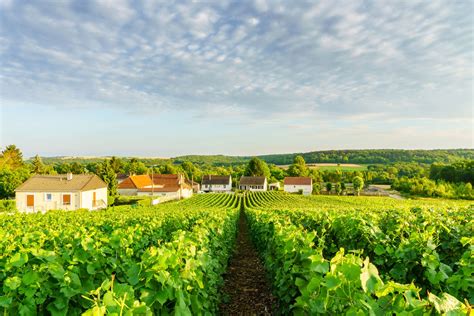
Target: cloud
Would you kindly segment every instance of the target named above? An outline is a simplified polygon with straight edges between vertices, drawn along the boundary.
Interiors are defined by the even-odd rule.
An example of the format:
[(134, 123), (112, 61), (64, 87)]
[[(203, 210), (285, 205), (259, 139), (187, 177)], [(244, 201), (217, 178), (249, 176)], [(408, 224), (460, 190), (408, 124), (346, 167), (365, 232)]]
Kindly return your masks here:
[(398, 2), (337, 1), (288, 3), (283, 1), (223, 2), (219, 3), (178, 1), (117, 1), (104, 0), (78, 2), (32, 2), (23, 4), (2, 0), (0, 18), (0, 53), (2, 100), (8, 107), (25, 102), (66, 108), (78, 104), (84, 107), (103, 106), (146, 113), (161, 109), (194, 112), (198, 117), (228, 113), (254, 121), (267, 117), (284, 117), (302, 113), (314, 119), (331, 119), (379, 117), (416, 118), (461, 118), (472, 114), (472, 11), (468, 2), (422, 1)]

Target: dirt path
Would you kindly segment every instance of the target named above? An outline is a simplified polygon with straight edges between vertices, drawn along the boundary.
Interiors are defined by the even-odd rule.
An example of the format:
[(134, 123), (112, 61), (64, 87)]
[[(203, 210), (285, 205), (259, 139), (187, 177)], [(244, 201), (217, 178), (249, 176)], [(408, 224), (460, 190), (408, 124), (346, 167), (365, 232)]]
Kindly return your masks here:
[(227, 297), (226, 303), (220, 305), (220, 315), (271, 315), (276, 301), (275, 297), (271, 293), (271, 288), (265, 277), (265, 270), (251, 241), (245, 217), (242, 210), (239, 221), (239, 229), (237, 237), (236, 246), (227, 271), (224, 276), (225, 282), (222, 290), (225, 298)]

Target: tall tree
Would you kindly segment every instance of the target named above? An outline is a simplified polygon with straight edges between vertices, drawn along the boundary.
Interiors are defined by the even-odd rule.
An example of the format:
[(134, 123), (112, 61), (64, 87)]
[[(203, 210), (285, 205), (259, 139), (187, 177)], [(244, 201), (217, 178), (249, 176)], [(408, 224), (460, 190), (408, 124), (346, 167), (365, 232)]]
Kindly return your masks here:
[(270, 177), (270, 170), (266, 162), (256, 157), (253, 157), (249, 162), (247, 166), (244, 174), (247, 176), (264, 176), (268, 178)]
[(117, 174), (119, 173), (123, 173), (124, 170), (123, 169), (124, 165), (122, 160), (121, 159), (114, 156), (110, 158), (110, 164), (113, 169)]
[(360, 192), (364, 186), (364, 181), (362, 177), (358, 176), (357, 176), (353, 178), (353, 186), (356, 193), (358, 196), (360, 193)]
[(33, 173), (38, 174), (43, 174), (45, 171), (45, 166), (42, 161), (41, 157), (38, 155), (36, 155), (33, 160), (32, 162), (33, 168)]
[(108, 190), (108, 195), (112, 197), (114, 197), (118, 195), (117, 186), (118, 186), (116, 176), (116, 174), (109, 161), (107, 160), (106, 160), (99, 165), (98, 166), (97, 171), (98, 176), (107, 184)]
[(293, 163), (289, 168), (287, 173), (291, 176), (307, 176), (308, 174), (308, 169), (305, 162), (304, 158), (299, 155), (294, 158)]
[(21, 152), (19, 148), (16, 147), (16, 145), (8, 145), (2, 152), (0, 156), (0, 168), (7, 167), (13, 169), (15, 169), (20, 168), (24, 166), (23, 157)]

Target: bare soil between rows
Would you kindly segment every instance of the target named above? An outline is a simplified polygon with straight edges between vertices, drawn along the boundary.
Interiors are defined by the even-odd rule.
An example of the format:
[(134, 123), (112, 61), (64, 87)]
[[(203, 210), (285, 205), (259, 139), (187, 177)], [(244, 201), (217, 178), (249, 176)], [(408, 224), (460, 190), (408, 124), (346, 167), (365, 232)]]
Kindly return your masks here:
[(241, 210), (238, 226), (238, 231), (235, 249), (224, 278), (223, 292), (224, 302), (220, 306), (220, 315), (271, 315), (275, 313), (277, 300), (272, 294), (270, 284), (267, 279), (265, 269), (251, 240), (245, 216)]

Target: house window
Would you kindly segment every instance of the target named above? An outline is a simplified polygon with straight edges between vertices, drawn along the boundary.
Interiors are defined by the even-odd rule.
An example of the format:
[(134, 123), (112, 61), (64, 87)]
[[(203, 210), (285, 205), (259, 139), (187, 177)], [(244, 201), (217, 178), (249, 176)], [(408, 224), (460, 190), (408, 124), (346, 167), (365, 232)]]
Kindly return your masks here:
[(69, 194), (64, 194), (63, 197), (62, 201), (63, 203), (61, 204), (66, 205), (71, 205), (71, 195)]
[(46, 195), (44, 196), (46, 196), (45, 200), (48, 202), (51, 202), (52, 200), (52, 194), (50, 193), (46, 193)]
[(34, 195), (28, 195), (26, 196), (27, 198), (27, 207), (34, 207)]

